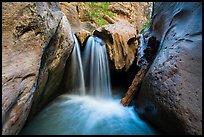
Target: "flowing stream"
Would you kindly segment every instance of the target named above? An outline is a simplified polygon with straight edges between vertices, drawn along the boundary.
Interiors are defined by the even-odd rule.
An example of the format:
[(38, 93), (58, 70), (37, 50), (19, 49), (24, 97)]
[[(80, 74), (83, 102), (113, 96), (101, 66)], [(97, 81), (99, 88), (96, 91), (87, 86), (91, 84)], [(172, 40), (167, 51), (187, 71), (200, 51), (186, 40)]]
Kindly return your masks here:
[(108, 135), (112, 134), (127, 135), (146, 135), (159, 134), (149, 124), (140, 119), (138, 115), (134, 110), (133, 106), (127, 107), (123, 107), (120, 103), (120, 98), (113, 98), (111, 94), (111, 86), (108, 60), (105, 43), (100, 39), (94, 36), (90, 36), (87, 41), (84, 51), (82, 53), (82, 60), (80, 54), (80, 48), (77, 40), (74, 34), (73, 36), (75, 41), (75, 48), (71, 56), (72, 60), (69, 68), (73, 75), (67, 76), (69, 80), (68, 82), (74, 83), (71, 89), (67, 93), (62, 95), (58, 97), (52, 102), (48, 105), (30, 121), (22, 131), (21, 134), (28, 135), (67, 135), (74, 134), (81, 135), (104, 134)]

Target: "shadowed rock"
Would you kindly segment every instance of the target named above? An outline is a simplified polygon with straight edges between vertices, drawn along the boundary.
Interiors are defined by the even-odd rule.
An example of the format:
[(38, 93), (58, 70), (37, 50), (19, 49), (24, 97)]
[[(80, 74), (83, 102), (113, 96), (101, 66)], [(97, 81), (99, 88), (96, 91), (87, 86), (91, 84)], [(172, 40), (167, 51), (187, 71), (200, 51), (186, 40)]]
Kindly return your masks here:
[(152, 23), (149, 30), (151, 36), (157, 37), (157, 40), (161, 41), (160, 50), (158, 54), (142, 82), (140, 93), (137, 98), (136, 111), (144, 118), (168, 134), (194, 134), (202, 135), (202, 3), (196, 2), (187, 3), (187, 2), (168, 3), (156, 3)]

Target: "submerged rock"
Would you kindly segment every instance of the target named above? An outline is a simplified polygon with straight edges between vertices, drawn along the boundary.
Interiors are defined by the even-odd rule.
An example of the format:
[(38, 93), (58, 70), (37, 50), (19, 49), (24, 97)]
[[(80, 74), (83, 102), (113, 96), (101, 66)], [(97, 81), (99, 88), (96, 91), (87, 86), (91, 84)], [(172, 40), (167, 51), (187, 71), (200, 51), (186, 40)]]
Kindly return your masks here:
[(183, 2), (171, 3), (164, 2), (166, 3), (156, 3), (152, 23), (149, 30), (151, 36), (155, 36), (157, 40), (161, 41), (160, 50), (152, 65), (143, 80), (140, 92), (137, 98), (136, 111), (144, 118), (168, 134), (193, 134), (202, 135), (202, 3), (196, 2), (187, 3)]
[(16, 2), (10, 3), (4, 2), (2, 5), (2, 134), (18, 134), (24, 125), (30, 111), (34, 114), (38, 110), (42, 107), (45, 102), (47, 101), (57, 88), (61, 80), (67, 58), (68, 58), (73, 47), (73, 39), (71, 35), (70, 27), (65, 15), (61, 11), (58, 3), (52, 2)]
[(120, 20), (114, 24), (110, 24), (102, 26), (94, 31), (94, 35), (104, 40), (107, 45), (107, 50), (109, 57), (110, 61), (111, 61), (113, 66), (111, 67), (114, 68), (116, 70), (123, 70), (127, 71), (133, 62), (135, 58), (136, 51), (138, 47), (138, 44), (136, 40), (136, 31), (133, 26), (128, 22), (124, 20)]

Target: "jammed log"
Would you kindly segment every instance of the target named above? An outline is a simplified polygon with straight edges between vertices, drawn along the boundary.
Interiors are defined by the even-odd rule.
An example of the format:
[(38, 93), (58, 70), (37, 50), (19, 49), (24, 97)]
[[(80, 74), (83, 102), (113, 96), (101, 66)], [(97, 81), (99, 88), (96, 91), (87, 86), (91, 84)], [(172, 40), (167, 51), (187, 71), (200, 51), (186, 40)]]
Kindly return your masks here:
[(142, 67), (137, 74), (132, 82), (132, 83), (127, 92), (125, 96), (121, 101), (121, 104), (124, 106), (128, 106), (131, 102), (138, 90), (138, 86), (139, 86), (144, 77), (146, 72), (147, 72), (148, 68), (148, 64), (143, 65)]
[(103, 18), (108, 22), (111, 24), (114, 24), (115, 22), (112, 18), (107, 15), (104, 15)]

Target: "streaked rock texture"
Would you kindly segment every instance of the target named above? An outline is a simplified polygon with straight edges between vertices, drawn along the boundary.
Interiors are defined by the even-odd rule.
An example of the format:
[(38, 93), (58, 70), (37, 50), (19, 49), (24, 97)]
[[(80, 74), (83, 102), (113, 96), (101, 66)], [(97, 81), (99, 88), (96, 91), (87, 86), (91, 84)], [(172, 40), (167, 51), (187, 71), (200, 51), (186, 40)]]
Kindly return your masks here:
[(30, 111), (33, 114), (42, 107), (45, 102), (53, 95), (59, 84), (63, 75), (65, 63), (73, 47), (73, 41), (69, 24), (65, 15), (61, 11), (58, 3), (52, 2), (7, 2), (3, 2), (2, 5), (2, 134), (18, 134), (24, 125)]
[(149, 15), (150, 9), (149, 11), (150, 3), (148, 2), (110, 2), (109, 9), (116, 14), (115, 17), (115, 19), (122, 19), (126, 20), (133, 25), (136, 30), (141, 31), (142, 28), (145, 23), (149, 21)]
[(155, 6), (152, 24), (149, 30), (151, 36), (155, 36), (161, 43), (160, 50), (152, 65), (146, 75), (141, 86), (141, 88), (138, 98), (137, 96), (136, 110), (141, 116), (149, 121), (168, 134), (185, 134), (202, 135), (202, 2), (176, 2), (178, 3), (159, 2)]
[(83, 6), (87, 4), (83, 2), (60, 2), (60, 7), (63, 12), (64, 12), (68, 19), (70, 23), (72, 31), (74, 32), (78, 32), (82, 30), (85, 30), (90, 32), (91, 33), (97, 28), (93, 25), (95, 24), (91, 24), (89, 18), (88, 19), (85, 11), (87, 9), (84, 7)]
[(113, 68), (117, 70), (123, 70), (127, 71), (133, 62), (135, 58), (136, 50), (138, 48), (138, 44), (136, 40), (136, 31), (132, 25), (128, 22), (124, 20), (120, 20), (114, 24), (110, 24), (106, 25), (100, 27), (94, 31), (94, 35), (97, 36), (105, 41), (107, 45), (107, 49), (110, 60)]

